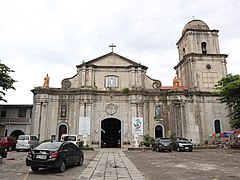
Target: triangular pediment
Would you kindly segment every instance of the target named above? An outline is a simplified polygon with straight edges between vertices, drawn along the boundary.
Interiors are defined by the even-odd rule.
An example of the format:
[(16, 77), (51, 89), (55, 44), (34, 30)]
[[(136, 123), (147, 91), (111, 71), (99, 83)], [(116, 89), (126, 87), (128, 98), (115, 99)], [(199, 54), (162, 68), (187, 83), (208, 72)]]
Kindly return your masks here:
[[(124, 57), (120, 55), (113, 52), (112, 52), (110, 53), (109, 53), (94, 59), (84, 63), (85, 66), (109, 67), (126, 67), (133, 66), (140, 67), (144, 69), (146, 69), (148, 68), (144, 66), (131, 60)], [(78, 68), (82, 66), (84, 64), (80, 64), (82, 65), (77, 66)]]

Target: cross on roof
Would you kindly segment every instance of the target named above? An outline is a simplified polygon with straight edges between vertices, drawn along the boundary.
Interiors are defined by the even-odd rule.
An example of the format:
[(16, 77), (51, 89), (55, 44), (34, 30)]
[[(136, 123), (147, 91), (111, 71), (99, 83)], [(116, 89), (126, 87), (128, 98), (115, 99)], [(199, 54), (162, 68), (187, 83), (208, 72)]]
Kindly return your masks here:
[(110, 45), (108, 46), (112, 48), (112, 52), (113, 52), (113, 48), (117, 46), (115, 44), (114, 46), (112, 42), (112, 45)]

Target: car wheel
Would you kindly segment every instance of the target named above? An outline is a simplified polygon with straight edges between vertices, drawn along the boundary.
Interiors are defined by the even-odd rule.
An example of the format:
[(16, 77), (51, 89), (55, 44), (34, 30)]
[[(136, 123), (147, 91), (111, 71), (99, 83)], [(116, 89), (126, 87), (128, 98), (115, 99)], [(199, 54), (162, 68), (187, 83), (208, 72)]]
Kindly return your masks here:
[(61, 164), (61, 165), (58, 170), (58, 172), (63, 173), (64, 172), (66, 168), (66, 164), (64, 160)]
[(193, 150), (194, 149), (190, 149), (189, 152), (192, 152)]
[(82, 166), (83, 164), (83, 157), (80, 156), (79, 161), (77, 164), (78, 166)]
[(36, 172), (37, 171), (39, 170), (39, 167), (31, 167), (32, 171)]
[(180, 148), (178, 147), (177, 146), (177, 151), (180, 152)]
[(173, 151), (171, 150), (170, 148), (169, 152)]
[(19, 152), (19, 149), (15, 150), (18, 152)]

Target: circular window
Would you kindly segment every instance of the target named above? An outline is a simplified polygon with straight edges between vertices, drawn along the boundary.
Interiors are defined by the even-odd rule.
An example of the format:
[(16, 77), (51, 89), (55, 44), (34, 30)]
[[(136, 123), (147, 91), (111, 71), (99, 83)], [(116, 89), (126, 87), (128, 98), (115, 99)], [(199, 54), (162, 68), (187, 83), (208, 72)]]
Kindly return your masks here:
[(209, 71), (211, 68), (212, 68), (210, 64), (207, 64), (206, 67)]

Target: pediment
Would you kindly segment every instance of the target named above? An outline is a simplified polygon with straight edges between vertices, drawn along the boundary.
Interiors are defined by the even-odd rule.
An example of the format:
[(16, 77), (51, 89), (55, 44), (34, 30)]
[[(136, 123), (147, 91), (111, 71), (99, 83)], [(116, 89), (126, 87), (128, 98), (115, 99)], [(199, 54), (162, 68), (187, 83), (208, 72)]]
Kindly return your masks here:
[[(131, 60), (117, 54), (113, 52), (111, 52), (95, 59), (89, 61), (85, 63), (84, 64), (84, 65), (88, 66), (107, 67), (125, 67), (134, 66), (139, 67), (139, 66), (143, 68), (143, 69), (147, 69), (148, 68), (144, 66)], [(80, 65), (78, 65), (77, 68), (81, 67), (83, 64)]]

